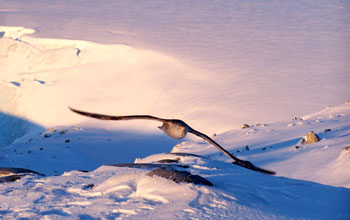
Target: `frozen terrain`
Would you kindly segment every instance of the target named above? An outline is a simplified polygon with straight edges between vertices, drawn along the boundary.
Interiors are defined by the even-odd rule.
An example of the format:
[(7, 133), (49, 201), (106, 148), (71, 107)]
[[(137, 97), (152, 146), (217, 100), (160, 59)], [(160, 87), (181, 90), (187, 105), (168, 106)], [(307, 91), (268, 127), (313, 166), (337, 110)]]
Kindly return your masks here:
[[(0, 0), (0, 167), (14, 167), (30, 169), (45, 175), (27, 175), (13, 182), (1, 182), (14, 175), (0, 171), (0, 219), (350, 219), (350, 116), (349, 61), (350, 41), (349, 4), (345, 1), (332, 1), (320, 0), (291, 2), (279, 1), (190, 1), (186, 2), (153, 0), (148, 3), (101, 0), (97, 5), (95, 0), (75, 1), (49, 1)], [(181, 141), (168, 138), (157, 128), (160, 124), (153, 121), (121, 122), (103, 121), (82, 117), (68, 110), (68, 106), (92, 112), (116, 115), (148, 114), (166, 118), (178, 118), (210, 136), (235, 156), (252, 162), (257, 166), (278, 172), (275, 176), (264, 175), (231, 164), (231, 160), (206, 142), (192, 135)], [(164, 166), (202, 176), (214, 185), (208, 186), (174, 182), (160, 177), (147, 175), (153, 167), (134, 168), (107, 166), (116, 163), (158, 164), (163, 160), (167, 161)], [(317, 143), (303, 144), (300, 139), (309, 131), (314, 131), (321, 139)], [(244, 123), (250, 124), (249, 128), (239, 128)]]
[[(294, 120), (266, 124), (254, 125), (249, 128), (233, 130), (217, 135), (214, 139), (241, 159), (248, 159), (258, 166), (277, 171), (277, 176), (264, 175), (233, 165), (227, 157), (202, 140), (189, 140), (168, 148), (172, 140), (164, 136), (124, 133), (108, 130), (85, 127), (53, 127), (28, 139), (23, 138), (8, 146), (1, 149), (0, 166), (26, 167), (48, 176), (30, 175), (11, 183), (1, 183), (0, 188), (0, 213), (4, 219), (37, 219), (41, 218), (48, 219), (184, 219), (348, 219), (350, 215), (350, 174), (348, 169), (350, 161), (350, 149), (344, 147), (350, 144), (350, 102), (336, 107), (329, 107), (315, 114)], [(205, 178), (214, 186), (205, 186), (188, 183), (177, 183), (155, 176), (151, 177), (146, 174), (153, 168), (133, 168), (106, 166), (117, 162), (142, 164), (147, 163), (158, 164), (165, 159), (178, 161), (167, 166), (186, 165), (190, 167), (175, 167), (176, 170), (185, 170)], [(309, 129), (314, 131), (320, 136), (320, 141), (313, 144), (301, 144), (300, 139)], [(143, 156), (157, 151), (165, 153)], [(199, 157), (191, 155), (193, 153), (203, 156)]]
[[(47, 82), (36, 86), (60, 85), (64, 84), (71, 89), (60, 87), (64, 93), (55, 102), (56, 108), (46, 112), (40, 123), (53, 122), (50, 118), (58, 114), (68, 122), (70, 116), (62, 110), (68, 104), (100, 112), (119, 114), (142, 113), (150, 113), (168, 117), (177, 117), (195, 123), (196, 127), (209, 133), (219, 133), (238, 127), (244, 123), (267, 123), (312, 113), (329, 105), (338, 105), (349, 99), (350, 89), (348, 85), (350, 64), (349, 60), (350, 42), (349, 2), (340, 0), (273, 1), (186, 1), (180, 3), (176, 0), (165, 1), (151, 0), (146, 4), (142, 1), (122, 1), (100, 0), (97, 7), (96, 0), (53, 1), (0, 0), (0, 25), (25, 27), (36, 31), (32, 36), (44, 38), (83, 40), (109, 45), (103, 48), (75, 41), (67, 44), (62, 41), (39, 43), (28, 39), (24, 40), (39, 50), (36, 54), (38, 63), (33, 62), (32, 67), (23, 65), (22, 76), (10, 79), (16, 81), (29, 78)], [(51, 106), (53, 99), (49, 100), (50, 92), (40, 105)], [(29, 119), (33, 121), (32, 110), (27, 112)], [(27, 48), (23, 54), (32, 53), (33, 48)], [(81, 50), (80, 59), (76, 55), (76, 47)], [(98, 79), (92, 77), (98, 72)], [(63, 98), (65, 105), (59, 105)], [(10, 64), (17, 66), (14, 60)], [(40, 99), (30, 106), (35, 106)], [(132, 46), (126, 47), (119, 44)]]

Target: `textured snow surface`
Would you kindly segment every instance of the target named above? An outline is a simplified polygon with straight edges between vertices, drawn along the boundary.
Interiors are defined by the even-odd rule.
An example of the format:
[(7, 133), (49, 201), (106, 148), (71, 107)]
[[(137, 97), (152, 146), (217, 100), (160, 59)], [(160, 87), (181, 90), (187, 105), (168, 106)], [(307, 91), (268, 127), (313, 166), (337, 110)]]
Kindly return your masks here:
[[(350, 113), (349, 60), (350, 42), (349, 3), (345, 1), (314, 0), (310, 1), (156, 1), (114, 1), (106, 0), (48, 1), (0, 0), (0, 167), (13, 167), (31, 169), (47, 176), (29, 175), (15, 181), (0, 184), (0, 219), (350, 219)], [(168, 138), (156, 127), (162, 125), (153, 121), (112, 122), (86, 118), (69, 111), (68, 106), (87, 111), (114, 115), (147, 114), (165, 118), (180, 118), (194, 128), (205, 133), (237, 157), (251, 161), (254, 165), (278, 172), (275, 176), (264, 175), (231, 164), (231, 160), (205, 141), (192, 135), (181, 141)], [(149, 169), (106, 166), (118, 163), (156, 163), (164, 159), (171, 159), (189, 167), (176, 169), (204, 177), (215, 185), (210, 187), (185, 183), (177, 184), (164, 178), (147, 176)], [(311, 130), (320, 137), (320, 141), (312, 144), (303, 144), (300, 139)], [(177, 153), (198, 154), (202, 157), (173, 154)], [(243, 123), (250, 124), (248, 128), (240, 129)]]
[[(13, 183), (7, 183), (0, 185), (1, 213), (5, 219), (17, 218), (55, 218), (59, 219), (70, 218), (81, 219), (86, 218), (119, 219), (243, 219), (347, 219), (350, 215), (349, 211), (350, 193), (349, 189), (335, 187), (309, 182), (260, 174), (226, 163), (194, 157), (187, 157), (162, 154), (153, 156), (154, 159), (179, 157), (181, 161), (192, 166), (189, 170), (193, 173), (202, 175), (215, 185), (211, 187), (188, 184), (177, 184), (171, 181), (157, 177), (146, 176), (146, 170), (103, 166), (92, 172), (87, 173), (76, 171), (67, 172), (60, 176), (47, 177), (43, 178), (32, 176), (26, 177)], [(145, 157), (146, 162), (151, 160)]]

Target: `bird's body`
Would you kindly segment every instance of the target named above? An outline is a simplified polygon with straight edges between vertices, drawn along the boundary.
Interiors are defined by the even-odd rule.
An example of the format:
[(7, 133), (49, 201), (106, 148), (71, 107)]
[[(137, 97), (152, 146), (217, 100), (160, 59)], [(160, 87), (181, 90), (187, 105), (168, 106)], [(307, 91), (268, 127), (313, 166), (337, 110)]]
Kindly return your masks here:
[(168, 136), (177, 139), (181, 139), (185, 137), (190, 128), (187, 124), (180, 120), (175, 119), (173, 120), (168, 120), (164, 121), (162, 126), (158, 127)]
[(202, 138), (217, 148), (232, 159), (234, 160), (234, 164), (256, 171), (269, 174), (275, 174), (275, 172), (262, 169), (254, 166), (251, 162), (242, 160), (236, 157), (231, 154), (212, 139), (206, 135), (192, 128), (183, 121), (178, 119), (165, 119), (152, 116), (148, 115), (139, 115), (117, 116), (105, 115), (101, 114), (91, 113), (74, 109), (69, 107), (73, 112), (86, 116), (103, 120), (128, 120), (141, 119), (154, 120), (159, 121), (163, 123), (163, 125), (159, 127), (167, 136), (177, 139), (181, 139), (185, 137), (188, 132), (193, 134)]

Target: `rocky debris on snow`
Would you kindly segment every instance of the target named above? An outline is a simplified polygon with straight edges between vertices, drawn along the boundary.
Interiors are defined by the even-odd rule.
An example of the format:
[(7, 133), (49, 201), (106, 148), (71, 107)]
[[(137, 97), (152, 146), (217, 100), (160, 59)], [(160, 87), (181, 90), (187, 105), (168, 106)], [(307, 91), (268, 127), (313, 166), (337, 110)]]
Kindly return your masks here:
[(146, 163), (126, 163), (122, 164), (112, 164), (107, 166), (125, 167), (131, 168), (146, 169), (162, 168), (167, 169), (171, 169), (172, 167), (189, 168), (189, 166), (187, 165), (169, 164), (159, 163), (160, 164)]
[(188, 153), (176, 152), (171, 152), (170, 154), (176, 155), (179, 156), (184, 156), (193, 157), (206, 158), (206, 157), (195, 154)]
[(63, 130), (59, 132), (61, 135), (62, 135), (68, 132), (68, 130)]
[(180, 159), (178, 158), (174, 159), (163, 159), (156, 162), (160, 163), (178, 163)]
[(302, 144), (309, 144), (318, 142), (320, 140), (317, 134), (316, 135), (313, 131), (309, 131), (306, 135), (304, 135), (301, 141)]
[(51, 137), (51, 134), (49, 133), (47, 134), (45, 134), (44, 137), (46, 138)]
[(332, 130), (330, 129), (325, 129), (324, 133), (325, 132), (328, 132)]
[(250, 124), (243, 124), (241, 127), (243, 129), (251, 127), (248, 125)]
[(185, 171), (179, 171), (171, 169), (157, 168), (147, 173), (147, 175), (153, 177), (153, 176), (157, 176), (165, 178), (169, 180), (171, 180), (177, 183), (192, 183), (198, 185), (205, 185), (212, 186), (213, 184), (204, 178), (198, 175), (193, 175), (189, 172)]
[(17, 180), (27, 175), (39, 175), (44, 176), (44, 175), (32, 170), (22, 168), (4, 167), (0, 167), (0, 183), (8, 182), (12, 182)]
[(87, 184), (89, 185), (85, 185), (81, 188), (84, 190), (91, 189), (96, 185), (92, 184)]
[(292, 149), (297, 150), (301, 147), (299, 146), (293, 146), (295, 147)]

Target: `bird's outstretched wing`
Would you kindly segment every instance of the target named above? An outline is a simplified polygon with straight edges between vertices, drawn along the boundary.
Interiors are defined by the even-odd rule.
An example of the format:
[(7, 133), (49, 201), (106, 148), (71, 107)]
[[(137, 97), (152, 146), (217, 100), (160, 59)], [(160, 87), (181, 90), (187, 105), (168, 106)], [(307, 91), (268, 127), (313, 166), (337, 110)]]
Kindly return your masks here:
[(206, 135), (202, 133), (191, 128), (187, 131), (193, 134), (202, 138), (217, 148), (229, 157), (235, 161), (232, 163), (243, 167), (249, 169), (259, 172), (267, 174), (275, 175), (275, 172), (267, 170), (254, 166), (251, 162), (243, 160), (240, 159), (234, 156), (222, 147), (212, 139)]
[[(228, 156), (235, 161), (232, 163), (243, 167), (249, 169), (259, 172), (267, 174), (275, 174), (275, 172), (267, 170), (254, 166), (251, 162), (239, 159), (231, 154), (208, 136), (200, 132), (193, 129), (185, 123), (183, 121), (179, 120), (164, 119), (148, 115), (139, 115), (117, 116), (107, 115), (101, 114), (91, 113), (74, 109), (70, 107), (69, 108), (70, 110), (76, 113), (86, 116), (98, 119), (105, 120), (124, 120), (143, 119), (154, 120), (159, 121), (165, 123), (170, 121), (173, 122), (181, 123), (182, 126), (187, 126), (188, 128), (188, 132), (192, 133), (193, 134), (202, 138), (217, 148)], [(168, 135), (167, 132), (163, 131)]]
[(120, 116), (116, 116), (100, 114), (87, 112), (74, 109), (70, 107), (69, 108), (70, 110), (76, 113), (86, 116), (102, 120), (128, 120), (139, 119), (143, 119), (154, 120), (162, 122), (167, 121), (164, 119), (148, 115), (136, 115)]

